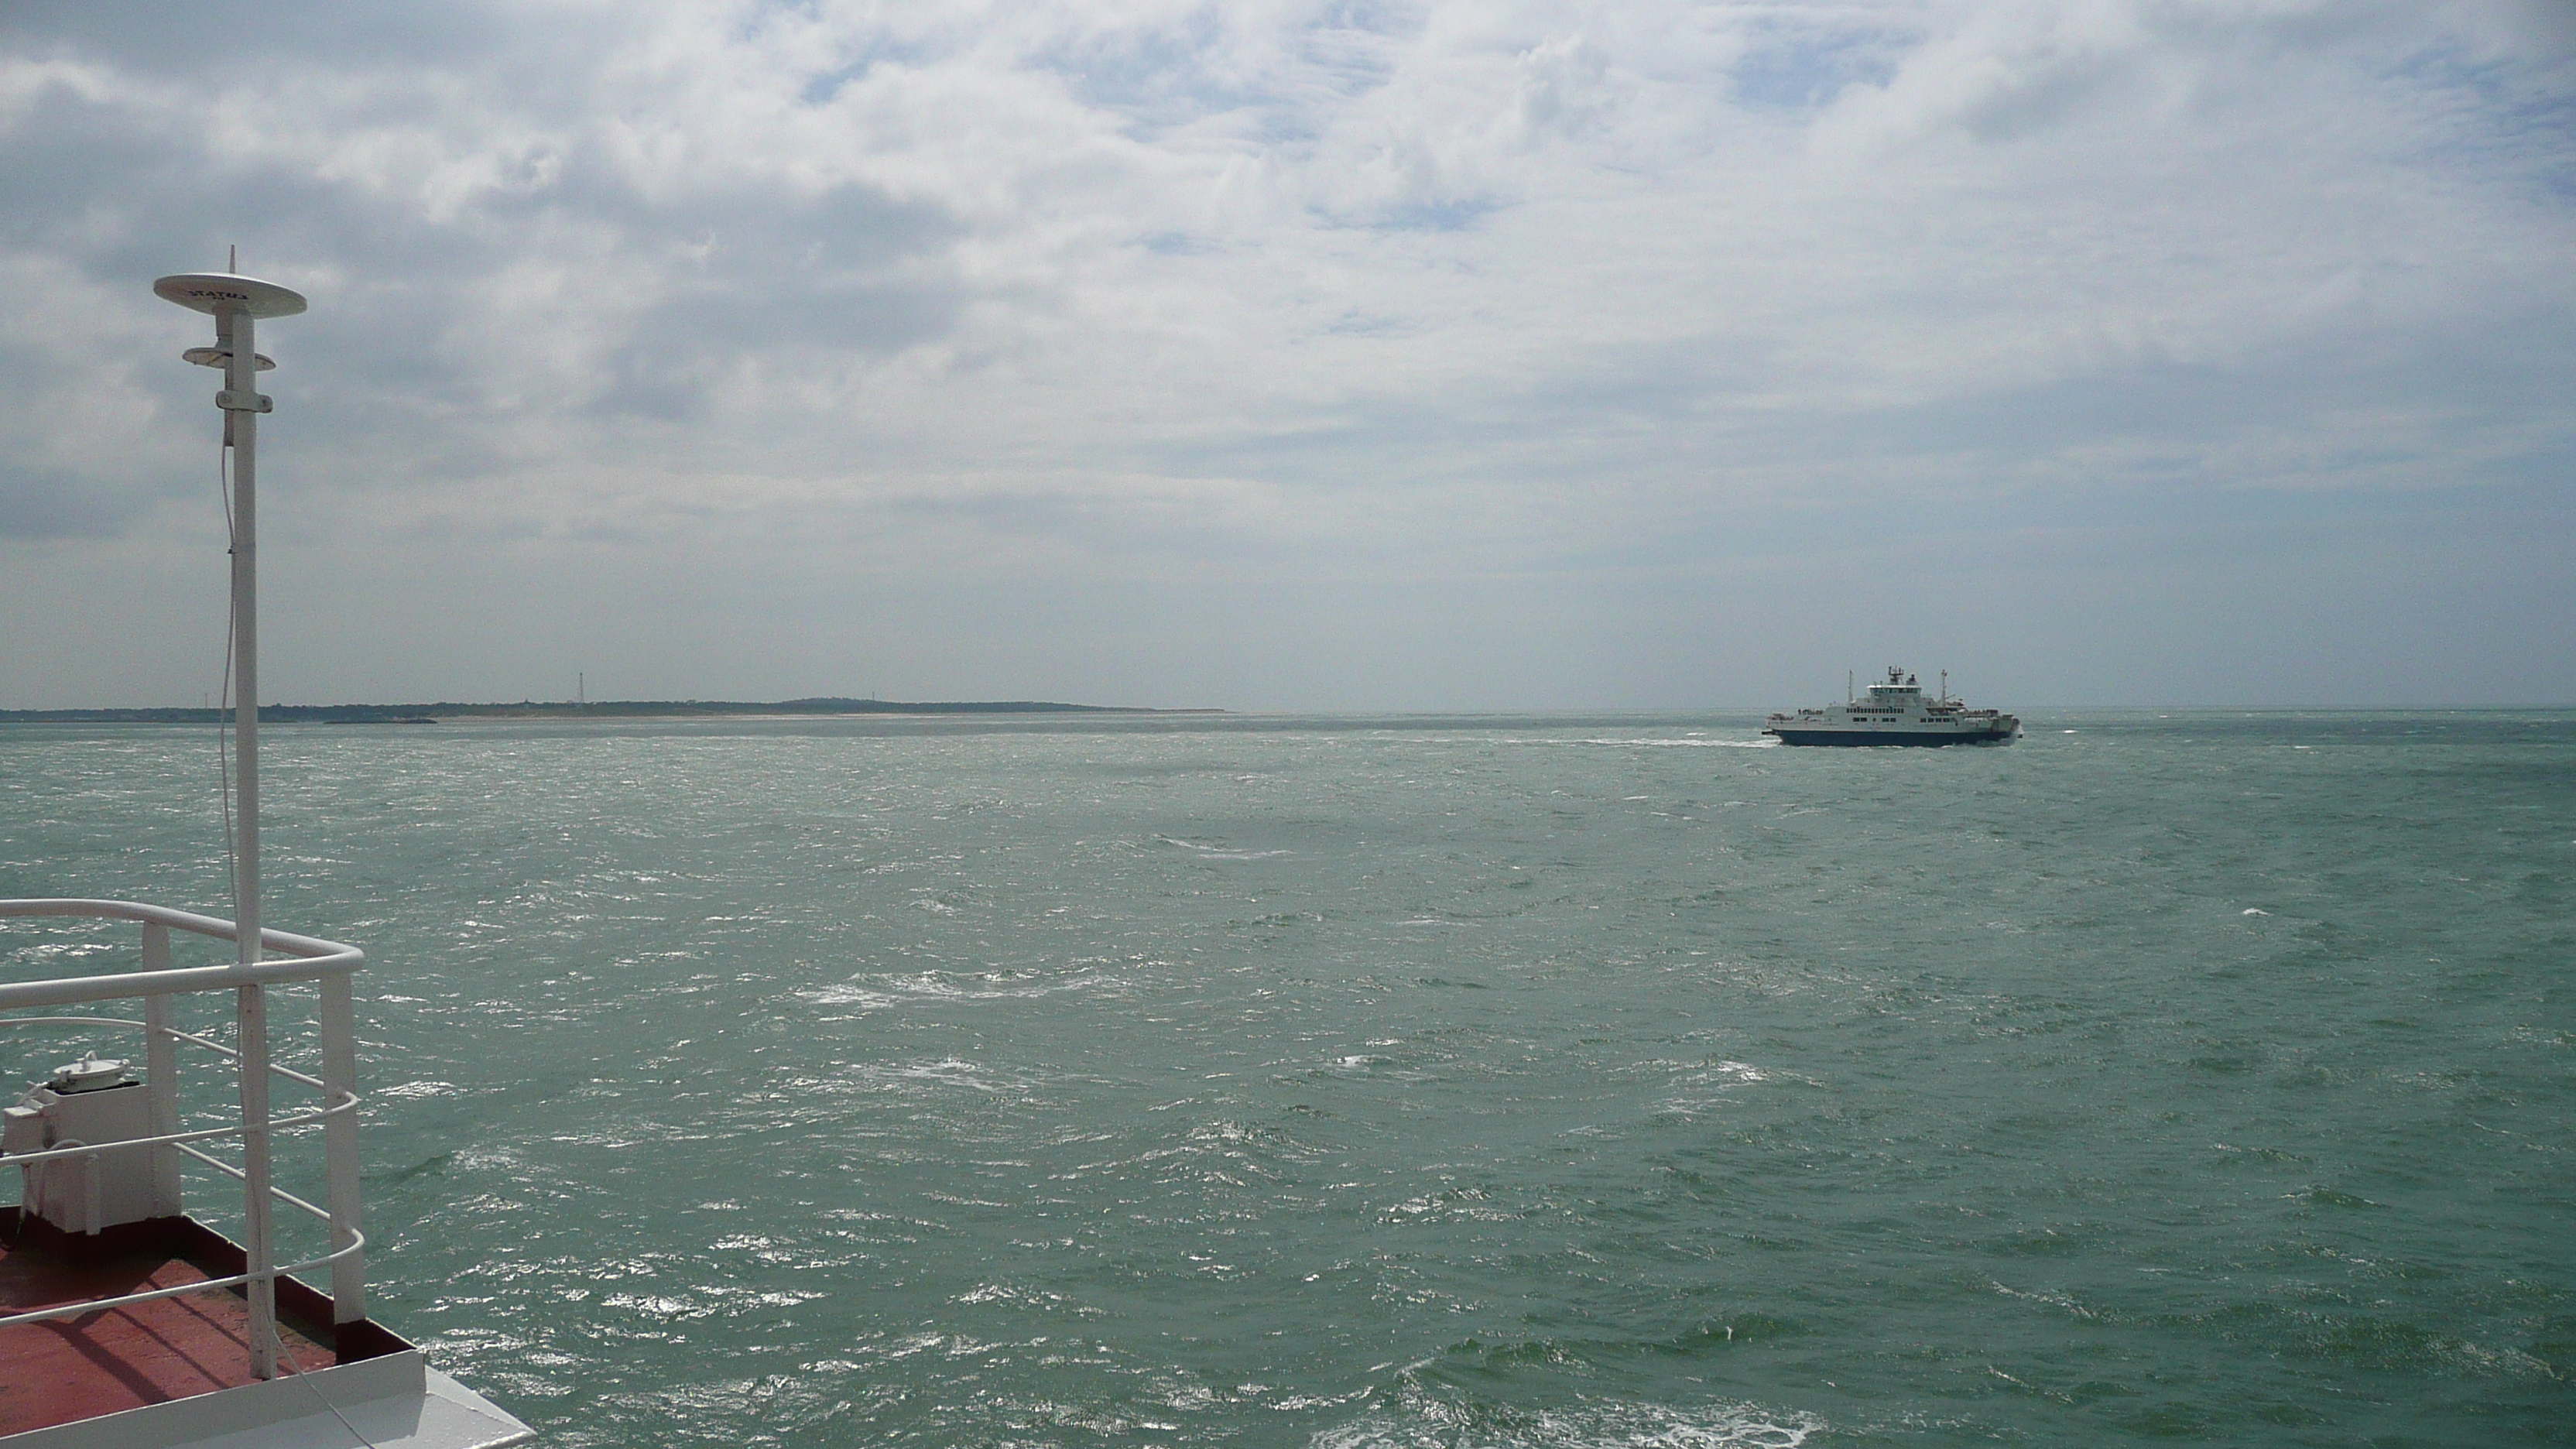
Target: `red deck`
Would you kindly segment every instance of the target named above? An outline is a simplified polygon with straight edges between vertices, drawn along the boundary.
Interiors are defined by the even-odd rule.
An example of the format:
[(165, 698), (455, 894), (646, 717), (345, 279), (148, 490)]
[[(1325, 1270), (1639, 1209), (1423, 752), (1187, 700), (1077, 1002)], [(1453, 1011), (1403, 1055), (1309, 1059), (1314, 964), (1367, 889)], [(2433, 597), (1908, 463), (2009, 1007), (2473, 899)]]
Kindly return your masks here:
[[(247, 1305), (236, 1289), (210, 1291), (0, 1329), (0, 1436), (252, 1383), (245, 1339)], [(63, 1235), (41, 1221), (25, 1222), (15, 1209), (0, 1209), (0, 1314), (231, 1276), (241, 1271), (237, 1247), (187, 1219), (163, 1219), (110, 1230), (95, 1241)], [(280, 1336), (285, 1354), (307, 1370), (334, 1364), (340, 1357), (322, 1343), (336, 1336), (319, 1322), (291, 1323), (316, 1295), (288, 1281), (280, 1283)], [(352, 1359), (369, 1356), (373, 1344), (351, 1343)]]

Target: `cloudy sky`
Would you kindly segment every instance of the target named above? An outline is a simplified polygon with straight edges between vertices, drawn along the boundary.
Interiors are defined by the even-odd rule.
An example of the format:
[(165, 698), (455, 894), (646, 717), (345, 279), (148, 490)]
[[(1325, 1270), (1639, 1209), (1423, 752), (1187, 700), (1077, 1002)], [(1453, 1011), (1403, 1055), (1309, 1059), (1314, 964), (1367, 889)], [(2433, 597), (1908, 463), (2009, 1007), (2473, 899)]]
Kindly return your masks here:
[(177, 360), (210, 324), (151, 296), (154, 276), (224, 263), (306, 291), (312, 312), (263, 329), (277, 409), (261, 432), (265, 694), (307, 701), (592, 697), (1025, 698), (1262, 709), (1682, 708), (1820, 703), (1855, 666), (1941, 667), (1981, 702), (2298, 705), (2576, 702), (2576, 4), (2249, 0), (1787, 3), (1196, 1), (132, 5), (14, 0), (0, 11), (0, 274), (14, 303), (0, 355), (0, 707), (198, 703), (220, 676), (224, 568), (212, 375)]

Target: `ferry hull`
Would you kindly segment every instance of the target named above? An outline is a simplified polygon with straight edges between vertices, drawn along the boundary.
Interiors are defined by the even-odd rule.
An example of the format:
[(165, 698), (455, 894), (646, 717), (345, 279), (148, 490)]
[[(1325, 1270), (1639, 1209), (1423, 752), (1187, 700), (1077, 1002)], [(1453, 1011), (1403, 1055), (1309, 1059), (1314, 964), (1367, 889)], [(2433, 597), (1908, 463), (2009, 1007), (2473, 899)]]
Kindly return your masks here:
[(1911, 746), (1926, 747), (2007, 743), (2016, 736), (2013, 730), (2001, 730), (1970, 732), (1935, 732), (1773, 728), (1763, 731), (1778, 738), (1786, 746)]

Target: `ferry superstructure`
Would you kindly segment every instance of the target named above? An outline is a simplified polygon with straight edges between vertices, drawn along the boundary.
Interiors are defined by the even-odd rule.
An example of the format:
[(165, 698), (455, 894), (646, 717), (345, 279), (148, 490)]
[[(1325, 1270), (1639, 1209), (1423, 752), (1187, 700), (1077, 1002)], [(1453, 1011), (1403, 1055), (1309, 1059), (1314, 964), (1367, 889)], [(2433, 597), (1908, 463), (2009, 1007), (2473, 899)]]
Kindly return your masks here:
[[(0, 1207), (0, 1449), (499, 1449), (533, 1437), (525, 1424), (427, 1363), (419, 1349), (368, 1317), (357, 1130), (356, 947), (264, 927), (259, 918), (255, 464), (256, 419), (273, 405), (256, 391), (257, 372), (275, 365), (254, 351), (254, 321), (304, 312), (305, 298), (282, 286), (232, 274), (179, 274), (155, 283), (161, 297), (215, 316), (217, 343), (182, 355), (225, 374), (217, 400), (230, 460), (235, 785), (231, 836), (233, 920), (135, 901), (73, 897), (0, 900), (0, 927), (48, 918), (139, 927), (130, 949), (88, 928), (79, 954), (134, 950), (112, 973), (0, 982), (0, 1042), (38, 1080), (0, 1112), (0, 1168), (18, 1167), (19, 1203)], [(320, 1185), (298, 1196), (276, 1181), (281, 1146), (318, 1132)], [(271, 1009), (311, 1003), (309, 1035), (288, 1022), (280, 1040), (310, 1040), (314, 1072), (294, 1070), (272, 1055)], [(238, 1241), (188, 1214), (186, 1197), (210, 1184), (238, 1205)], [(192, 936), (232, 943), (231, 964), (182, 964), (174, 946)], [(221, 1093), (182, 1092), (182, 1060), (201, 1073), (210, 1059)], [(278, 1087), (312, 1099), (281, 1114), (270, 1103)]]
[(1928, 746), (2009, 742), (2021, 733), (2018, 717), (1991, 709), (1968, 709), (1962, 701), (1948, 697), (1945, 672), (1939, 692), (1928, 699), (1917, 678), (1898, 667), (1889, 668), (1886, 679), (1867, 686), (1862, 697), (1839, 704), (1769, 715), (1763, 732), (1788, 745), (1860, 746), (1865, 745)]

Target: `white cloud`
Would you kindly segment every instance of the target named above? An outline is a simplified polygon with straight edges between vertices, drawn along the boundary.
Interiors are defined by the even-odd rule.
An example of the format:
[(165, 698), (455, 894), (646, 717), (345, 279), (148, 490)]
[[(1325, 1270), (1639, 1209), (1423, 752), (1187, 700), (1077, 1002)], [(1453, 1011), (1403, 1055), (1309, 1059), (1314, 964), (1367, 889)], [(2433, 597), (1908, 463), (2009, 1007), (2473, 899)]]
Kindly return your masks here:
[[(564, 5), (456, 9), (444, 24), (315, 7), (213, 16), (193, 50), (68, 8), (0, 23), (0, 176), (31, 344), (12, 356), (0, 533), (24, 584), (5, 622), (35, 629), (112, 554), (201, 534), (213, 430), (202, 378), (166, 359), (194, 328), (143, 285), (243, 242), (246, 266), (309, 290), (315, 312), (274, 328), (274, 562), (367, 558), (379, 583), (271, 675), (318, 696), (527, 693), (575, 657), (650, 662), (667, 693), (775, 695), (851, 691), (871, 655), (912, 660), (886, 690), (1200, 699), (1202, 680), (1241, 679), (1240, 704), (1677, 703), (1768, 698), (1785, 685), (1713, 627), (1680, 630), (1638, 579), (1690, 580), (1833, 667), (1904, 641), (2003, 658), (2008, 629), (1802, 608), (1791, 580), (1850, 564), (1913, 570), (1901, 531), (1973, 532), (1987, 598), (2028, 590), (2039, 562), (2009, 542), (2070, 518), (2119, 529), (2232, 492), (2284, 527), (2332, 529), (2348, 498), (2414, 496), (2426, 578), (2458, 570), (2487, 537), (2460, 497), (2561, 499), (2573, 443), (2568, 402), (2574, 47), (2555, 7), (2087, 0), (2069, 4), (1139, 4), (1122, 5)], [(1119, 615), (1230, 586), (1242, 649), (1343, 658), (1262, 677)], [(731, 611), (847, 640), (829, 657), (735, 649), (652, 579), (730, 568)], [(146, 648), (127, 671), (20, 662), (4, 704), (155, 697), (182, 659)], [(1621, 636), (1610, 676), (1573, 651), (1486, 672), (1533, 610)], [(2260, 681), (2266, 650), (2313, 649), (2314, 620), (2171, 687), (2219, 695)], [(2514, 684), (2432, 652), (2416, 693), (2489, 696)], [(2252, 574), (2233, 585), (2246, 609), (2308, 610)], [(463, 616), (517, 619), (423, 650), (414, 641)], [(1378, 624), (1345, 630), (1312, 600), (1326, 586)], [(1021, 600), (1007, 648), (974, 598)], [(1474, 640), (1427, 667), (1402, 636)], [(913, 599), (898, 629), (871, 610), (885, 590)], [(2099, 617), (2106, 636), (2153, 626), (2126, 607)], [(2035, 663), (2032, 688), (2092, 687)], [(2538, 655), (2576, 666), (2563, 623)], [(1786, 592), (1744, 591), (1748, 556)]]

